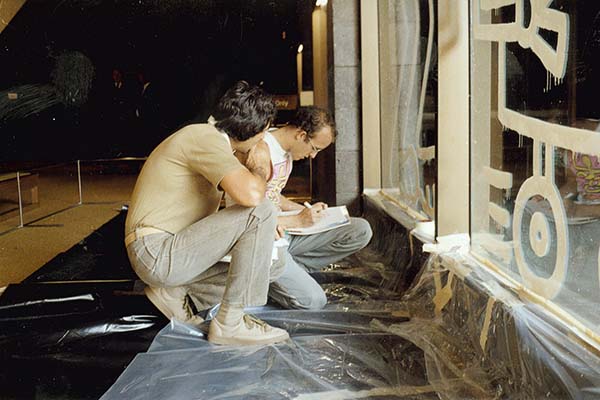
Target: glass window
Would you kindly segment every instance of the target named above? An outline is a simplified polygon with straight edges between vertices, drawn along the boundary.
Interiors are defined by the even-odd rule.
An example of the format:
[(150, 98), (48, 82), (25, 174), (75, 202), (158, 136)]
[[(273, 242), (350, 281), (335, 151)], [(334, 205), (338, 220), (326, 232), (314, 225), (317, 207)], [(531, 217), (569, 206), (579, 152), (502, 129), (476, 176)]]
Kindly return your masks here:
[(436, 36), (433, 23), (430, 17), (434, 11), (434, 1), (410, 1), (380, 0), (378, 4), (379, 25), (380, 115), (381, 143), (381, 186), (386, 193), (401, 201), (427, 218), (434, 219), (435, 161), (437, 94), (437, 56)]
[(600, 297), (599, 267), (600, 215), (600, 111), (596, 97), (600, 87), (600, 3), (568, 1), (540, 2), (513, 2), (501, 8), (493, 8), (501, 2), (472, 1), (473, 22), (471, 52), (472, 200), (471, 233), (474, 253), (490, 261), (531, 291), (557, 305), (570, 316), (599, 333), (600, 315), (596, 312)]

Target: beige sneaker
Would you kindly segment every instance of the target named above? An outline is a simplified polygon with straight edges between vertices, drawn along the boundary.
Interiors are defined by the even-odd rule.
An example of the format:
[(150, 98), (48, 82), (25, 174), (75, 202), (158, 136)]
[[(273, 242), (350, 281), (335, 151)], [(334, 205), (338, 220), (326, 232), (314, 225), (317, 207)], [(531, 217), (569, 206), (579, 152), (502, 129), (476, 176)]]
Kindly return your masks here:
[(147, 286), (144, 291), (149, 300), (169, 319), (175, 319), (181, 322), (195, 326), (199, 325), (204, 321), (201, 317), (194, 315), (191, 300), (183, 288), (179, 287), (171, 288), (163, 288)]
[(220, 323), (216, 319), (212, 319), (209, 328), (208, 341), (212, 343), (224, 345), (261, 345), (278, 343), (289, 339), (289, 334), (283, 329), (272, 327), (265, 322), (246, 313), (236, 327), (229, 327)]

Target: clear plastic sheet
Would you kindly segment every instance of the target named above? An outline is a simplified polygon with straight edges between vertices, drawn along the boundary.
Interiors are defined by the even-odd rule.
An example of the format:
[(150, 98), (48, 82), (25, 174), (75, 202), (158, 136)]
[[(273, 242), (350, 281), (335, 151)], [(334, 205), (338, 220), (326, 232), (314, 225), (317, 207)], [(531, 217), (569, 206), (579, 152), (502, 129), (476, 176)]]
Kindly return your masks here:
[[(432, 256), (424, 266), (419, 279), (399, 301), (387, 299), (369, 299), (365, 292), (329, 306), (323, 311), (290, 311), (267, 309), (254, 310), (256, 315), (274, 325), (287, 328), (293, 340), (274, 346), (240, 348), (213, 346), (206, 341), (202, 331), (173, 322), (161, 331), (147, 353), (138, 356), (102, 399), (152, 399), (181, 398), (216, 399), (353, 399), (358, 398), (413, 399), (499, 399), (508, 398), (591, 399), (600, 397), (600, 359), (597, 351), (579, 340), (543, 308), (523, 302), (514, 292), (467, 256), (447, 254)], [(338, 266), (332, 270), (347, 274), (359, 271), (358, 267)], [(359, 277), (374, 284), (371, 273)], [(388, 281), (383, 278), (381, 288)]]
[[(368, 247), (356, 255), (313, 275), (325, 290), (330, 302), (324, 311), (282, 310), (271, 307), (247, 310), (272, 325), (285, 328), (293, 339), (279, 345), (247, 348), (215, 346), (206, 341), (205, 334), (208, 324), (198, 329), (172, 322), (159, 333), (146, 353), (139, 354), (102, 399), (347, 399), (366, 398), (389, 399), (438, 399), (437, 395), (427, 380), (424, 353), (408, 340), (387, 331), (387, 327), (407, 321), (405, 307), (400, 301), (402, 293), (417, 273), (421, 254), (412, 254), (408, 232), (394, 221), (376, 211), (378, 207), (368, 204), (367, 208), (374, 207), (368, 218), (374, 230), (381, 233)], [(401, 245), (395, 247), (389, 246), (389, 239)], [(215, 315), (213, 309), (205, 317)], [(376, 322), (384, 327), (375, 327)]]
[[(174, 322), (161, 331), (147, 353), (138, 355), (130, 366), (102, 399), (324, 399), (368, 398), (376, 394), (380, 399), (418, 396), (433, 399), (437, 398), (431, 386), (427, 383), (423, 353), (410, 342), (394, 334), (379, 332), (363, 322), (366, 318), (354, 319), (350, 313), (336, 312), (302, 312), (310, 322), (298, 317), (297, 312), (280, 310), (258, 315), (275, 325), (290, 327), (294, 339), (275, 346), (225, 347), (211, 345), (205, 340), (202, 331)], [(339, 331), (342, 327), (335, 322), (341, 318), (348, 333), (307, 333), (307, 327), (317, 330), (332, 325)]]
[(412, 320), (401, 324), (372, 323), (374, 327), (396, 334), (412, 342), (424, 351), (429, 382), (442, 398), (454, 399), (475, 398), (510, 398), (591, 399), (600, 397), (600, 353), (577, 338), (542, 307), (522, 301), (511, 289), (500, 284), (498, 279), (468, 258), (448, 254), (431, 258), (420, 280), (402, 299)]

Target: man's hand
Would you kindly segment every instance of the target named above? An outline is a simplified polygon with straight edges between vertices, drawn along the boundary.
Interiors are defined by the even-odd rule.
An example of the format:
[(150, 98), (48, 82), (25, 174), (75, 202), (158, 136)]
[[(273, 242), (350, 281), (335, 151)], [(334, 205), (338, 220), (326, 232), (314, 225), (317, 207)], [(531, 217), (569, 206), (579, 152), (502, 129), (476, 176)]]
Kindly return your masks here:
[(275, 240), (278, 240), (284, 237), (285, 235), (285, 228), (281, 225), (277, 225), (276, 229)]
[(261, 140), (250, 151), (244, 155), (240, 155), (238, 158), (251, 172), (267, 181), (271, 178), (272, 173), (270, 152), (269, 151), (268, 146), (265, 142)]
[(299, 227), (308, 227), (313, 225), (323, 218), (322, 211), (328, 206), (323, 203), (316, 203), (310, 208), (306, 207), (297, 215), (298, 219)]
[(312, 208), (319, 208), (319, 206), (321, 210), (327, 209), (328, 207), (329, 206), (325, 203), (321, 202), (317, 202), (312, 205)]
[(290, 228), (299, 228), (308, 227), (313, 225), (323, 218), (322, 211), (328, 207), (327, 204), (321, 202), (313, 204), (310, 208), (308, 207), (302, 206), (297, 203), (289, 202), (296, 205), (302, 211), (296, 215), (282, 216), (278, 216), (278, 229), (280, 228), (283, 230)]
[(301, 211), (305, 208), (304, 206), (298, 203), (292, 201), (280, 193), (279, 195), (280, 201), (280, 206), (282, 211), (290, 211), (297, 210)]

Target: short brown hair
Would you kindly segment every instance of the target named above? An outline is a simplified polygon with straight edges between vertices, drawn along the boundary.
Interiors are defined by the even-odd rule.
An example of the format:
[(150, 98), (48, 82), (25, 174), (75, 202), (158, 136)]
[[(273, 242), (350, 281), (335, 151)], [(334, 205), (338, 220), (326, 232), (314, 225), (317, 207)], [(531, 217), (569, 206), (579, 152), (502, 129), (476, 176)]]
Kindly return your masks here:
[(287, 124), (295, 126), (306, 132), (309, 138), (313, 138), (318, 131), (325, 127), (330, 126), (332, 134), (332, 139), (336, 139), (337, 133), (334, 119), (328, 111), (314, 106), (306, 106), (299, 108), (294, 117)]

